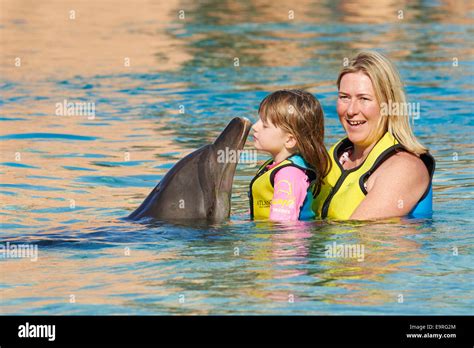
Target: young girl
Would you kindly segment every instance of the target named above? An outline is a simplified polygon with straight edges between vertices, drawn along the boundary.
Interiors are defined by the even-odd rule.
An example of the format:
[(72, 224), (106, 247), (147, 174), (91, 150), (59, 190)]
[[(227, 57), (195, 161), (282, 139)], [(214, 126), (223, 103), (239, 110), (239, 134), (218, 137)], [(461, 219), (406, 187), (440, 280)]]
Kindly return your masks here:
[(312, 219), (315, 215), (311, 208), (313, 197), (318, 191), (324, 177), (329, 170), (330, 160), (323, 143), (324, 135), (324, 117), (322, 109), (317, 99), (310, 93), (299, 90), (281, 90), (268, 95), (261, 103), (259, 107), (259, 119), (252, 127), (256, 149), (269, 153), (272, 157), (261, 166), (250, 184), (249, 196), (251, 217), (257, 219), (286, 220), (301, 220)]

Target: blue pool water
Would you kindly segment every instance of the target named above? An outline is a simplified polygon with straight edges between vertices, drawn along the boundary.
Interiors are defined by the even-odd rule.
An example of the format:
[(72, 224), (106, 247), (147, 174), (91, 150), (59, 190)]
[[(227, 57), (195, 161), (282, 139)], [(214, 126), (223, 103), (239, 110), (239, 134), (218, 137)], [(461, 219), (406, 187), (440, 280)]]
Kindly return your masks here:
[[(471, 314), (474, 307), (473, 232), (473, 97), (474, 85), (473, 4), (453, 6), (443, 0), (435, 5), (380, 5), (371, 12), (349, 1), (338, 5), (309, 3), (294, 5), (295, 19), (288, 20), (288, 10), (280, 7), (218, 2), (182, 5), (173, 1), (139, 7), (124, 2), (110, 9), (106, 3), (85, 2), (78, 7), (75, 23), (65, 18), (68, 6), (48, 1), (35, 10), (12, 0), (4, 1), (1, 26), (0, 139), (0, 215), (2, 243), (37, 245), (38, 259), (0, 258), (0, 314), (327, 314)], [(247, 187), (257, 168), (247, 164), (239, 165), (235, 176), (231, 220), (213, 225), (138, 224), (121, 219), (135, 209), (174, 163), (194, 149), (213, 140), (233, 116), (245, 116), (255, 121), (259, 101), (271, 91), (282, 88), (304, 88), (318, 96), (326, 114), (326, 143), (328, 147), (345, 134), (335, 112), (337, 75), (344, 59), (361, 48), (377, 49), (389, 55), (400, 69), (410, 101), (420, 103), (420, 118), (413, 122), (416, 135), (438, 161), (434, 179), (434, 218), (373, 223), (331, 223), (319, 221), (284, 224), (248, 221)], [(325, 257), (325, 247), (334, 243), (364, 245), (364, 259)], [(63, 101), (95, 103), (95, 116), (57, 116), (55, 110)], [(184, 21), (177, 17), (181, 9), (187, 13)], [(21, 57), (21, 67), (14, 66), (15, 57)], [(397, 17), (401, 7), (404, 19)]]

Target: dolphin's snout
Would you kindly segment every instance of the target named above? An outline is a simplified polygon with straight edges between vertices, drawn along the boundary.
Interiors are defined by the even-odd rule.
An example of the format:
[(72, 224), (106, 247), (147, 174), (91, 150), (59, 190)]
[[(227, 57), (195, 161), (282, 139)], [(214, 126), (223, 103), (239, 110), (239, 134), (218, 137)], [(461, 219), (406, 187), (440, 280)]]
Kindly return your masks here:
[(252, 123), (248, 118), (244, 117), (240, 117), (241, 120), (249, 126), (253, 125), (252, 124)]
[(227, 126), (218, 137), (213, 144), (218, 148), (224, 149), (225, 147), (234, 149), (238, 150), (243, 148), (248, 135), (252, 124), (250, 120), (244, 117), (236, 117), (231, 120)]

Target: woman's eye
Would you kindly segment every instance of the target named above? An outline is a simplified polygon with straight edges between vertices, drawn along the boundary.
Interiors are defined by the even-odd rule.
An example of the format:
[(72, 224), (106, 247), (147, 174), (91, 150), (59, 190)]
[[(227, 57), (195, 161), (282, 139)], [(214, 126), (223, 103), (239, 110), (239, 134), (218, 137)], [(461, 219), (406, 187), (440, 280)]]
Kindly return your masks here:
[(362, 97), (362, 100), (366, 101), (370, 101), (370, 99), (365, 97)]
[(348, 96), (342, 95), (340, 95), (339, 98), (344, 100), (348, 99)]

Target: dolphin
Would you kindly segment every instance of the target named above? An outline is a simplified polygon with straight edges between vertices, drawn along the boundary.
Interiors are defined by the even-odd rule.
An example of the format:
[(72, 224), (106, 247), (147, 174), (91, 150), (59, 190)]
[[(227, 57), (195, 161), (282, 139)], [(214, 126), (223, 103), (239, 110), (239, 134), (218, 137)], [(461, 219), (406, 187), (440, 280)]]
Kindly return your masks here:
[[(185, 220), (205, 220), (215, 222), (224, 220), (230, 216), (231, 198), (233, 179), (240, 153), (244, 146), (252, 123), (246, 118), (235, 117), (231, 121), (213, 143), (201, 147), (178, 161), (168, 172), (136, 210), (127, 217), (132, 220), (139, 220), (143, 218), (151, 218), (168, 221)], [(223, 153), (232, 154), (235, 156), (223, 156)]]

